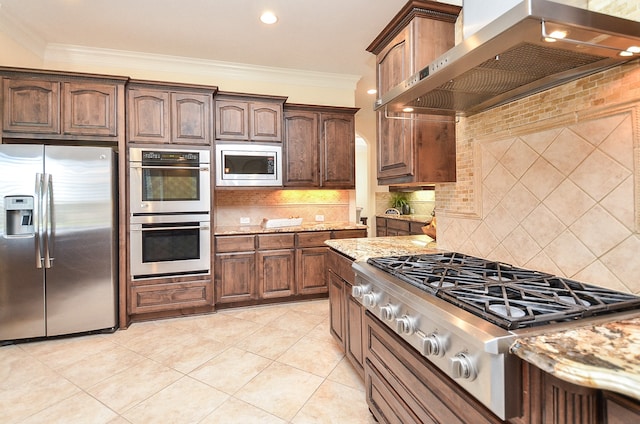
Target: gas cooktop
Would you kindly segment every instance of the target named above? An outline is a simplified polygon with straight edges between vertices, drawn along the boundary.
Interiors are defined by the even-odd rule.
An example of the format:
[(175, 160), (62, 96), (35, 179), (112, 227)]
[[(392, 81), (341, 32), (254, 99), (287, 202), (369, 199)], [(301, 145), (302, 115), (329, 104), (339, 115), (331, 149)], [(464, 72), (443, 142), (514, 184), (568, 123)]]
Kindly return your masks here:
[(507, 330), (523, 328), (640, 308), (640, 297), (634, 295), (600, 287), (537, 271), (514, 267), (508, 264), (479, 258), (454, 252), (372, 258), (367, 263), (433, 295), (472, 313)]

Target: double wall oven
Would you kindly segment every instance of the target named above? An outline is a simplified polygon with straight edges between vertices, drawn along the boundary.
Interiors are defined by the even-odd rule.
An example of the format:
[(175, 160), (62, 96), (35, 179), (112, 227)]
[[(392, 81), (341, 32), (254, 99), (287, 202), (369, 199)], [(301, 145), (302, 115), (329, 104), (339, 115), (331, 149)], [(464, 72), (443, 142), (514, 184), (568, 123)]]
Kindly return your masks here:
[(182, 275), (205, 274), (210, 272), (210, 223), (211, 155), (209, 149), (179, 148), (152, 148), (131, 148), (129, 152), (130, 192), (130, 270), (133, 279), (154, 278)]

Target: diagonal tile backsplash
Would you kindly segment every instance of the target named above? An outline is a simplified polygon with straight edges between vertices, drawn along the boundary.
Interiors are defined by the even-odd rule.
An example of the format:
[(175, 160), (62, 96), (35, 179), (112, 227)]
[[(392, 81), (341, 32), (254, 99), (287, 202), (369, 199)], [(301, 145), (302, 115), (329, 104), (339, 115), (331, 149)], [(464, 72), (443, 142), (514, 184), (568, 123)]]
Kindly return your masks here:
[(481, 185), (481, 219), (466, 219), (462, 217), (443, 216), (443, 248), (474, 254), (621, 290), (640, 293), (640, 261), (634, 252), (640, 252), (640, 240), (635, 232), (634, 167), (634, 141), (632, 113), (622, 113), (536, 133), (479, 143), (476, 155)]

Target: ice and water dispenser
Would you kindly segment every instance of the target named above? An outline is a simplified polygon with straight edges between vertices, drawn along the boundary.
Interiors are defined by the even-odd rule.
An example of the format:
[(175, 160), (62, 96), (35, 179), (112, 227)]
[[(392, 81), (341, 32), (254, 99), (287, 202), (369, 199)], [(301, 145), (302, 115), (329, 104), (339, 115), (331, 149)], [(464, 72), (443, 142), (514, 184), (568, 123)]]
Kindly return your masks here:
[(5, 210), (5, 222), (6, 236), (9, 237), (30, 236), (34, 235), (34, 227), (33, 223), (34, 213), (34, 196), (5, 196), (4, 200)]

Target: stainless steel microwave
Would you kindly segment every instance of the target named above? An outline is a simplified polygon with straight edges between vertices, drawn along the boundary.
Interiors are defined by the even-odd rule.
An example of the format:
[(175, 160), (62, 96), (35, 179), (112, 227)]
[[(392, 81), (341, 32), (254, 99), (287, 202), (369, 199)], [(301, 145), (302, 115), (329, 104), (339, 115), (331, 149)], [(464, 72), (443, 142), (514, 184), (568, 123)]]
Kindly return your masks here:
[(282, 146), (277, 144), (253, 143), (247, 142), (240, 144), (232, 144), (220, 143), (216, 144), (216, 185), (221, 187), (228, 186), (234, 187), (245, 186), (282, 186)]

